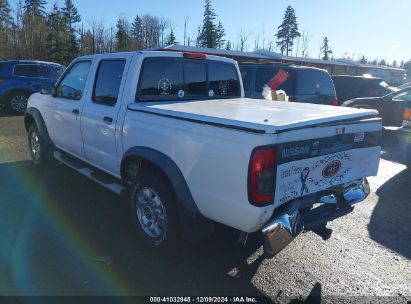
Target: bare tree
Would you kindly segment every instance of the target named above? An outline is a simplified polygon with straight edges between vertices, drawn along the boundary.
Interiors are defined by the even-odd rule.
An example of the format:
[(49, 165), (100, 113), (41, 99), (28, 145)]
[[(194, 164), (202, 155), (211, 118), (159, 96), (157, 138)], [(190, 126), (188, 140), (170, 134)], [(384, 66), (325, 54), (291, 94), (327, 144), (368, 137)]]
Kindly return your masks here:
[[(186, 45), (186, 41), (187, 27), (187, 23), (189, 19), (189, 17), (185, 17), (184, 24), (184, 38), (183, 45)], [(188, 46), (189, 44), (189, 36), (188, 38)]]
[(160, 41), (161, 46), (163, 46), (165, 45), (164, 40), (164, 35), (166, 27), (170, 24), (170, 28), (171, 26), (171, 25), (169, 21), (162, 17), (163, 18), (160, 18), (159, 24), (158, 24), (160, 32), (161, 42)]
[(311, 39), (310, 34), (304, 31), (303, 30), (301, 41), (301, 57), (303, 57), (307, 58), (308, 56), (308, 50), (310, 45)]
[(259, 45), (260, 35), (258, 34), (257, 33), (254, 44), (254, 49), (257, 50), (259, 49)]
[(295, 57), (298, 57), (299, 56), (300, 44), (301, 37), (297, 37), (296, 39), (295, 46)]
[(249, 36), (241, 27), (239, 34), (238, 32), (238, 37), (239, 41), (238, 43), (237, 50), (241, 51), (242, 52), (247, 50), (248, 48), (247, 44), (248, 36)]

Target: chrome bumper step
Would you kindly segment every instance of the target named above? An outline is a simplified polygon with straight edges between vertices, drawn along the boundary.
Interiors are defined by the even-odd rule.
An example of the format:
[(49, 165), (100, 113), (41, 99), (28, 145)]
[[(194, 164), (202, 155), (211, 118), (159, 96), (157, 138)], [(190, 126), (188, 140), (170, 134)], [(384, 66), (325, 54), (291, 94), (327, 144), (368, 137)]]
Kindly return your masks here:
[(304, 199), (297, 199), (288, 203), (287, 207), (279, 214), (277, 214), (262, 228), (264, 252), (267, 258), (273, 257), (283, 249), (297, 237), (302, 231), (313, 231), (318, 234), (324, 239), (328, 239), (331, 235), (332, 230), (326, 228), (327, 223), (333, 220), (346, 215), (354, 210), (354, 205), (366, 199), (370, 192), (368, 181), (365, 178), (354, 182), (343, 185), (330, 191), (325, 195), (313, 198), (311, 205), (318, 203), (319, 205), (312, 208), (306, 209), (307, 203)]

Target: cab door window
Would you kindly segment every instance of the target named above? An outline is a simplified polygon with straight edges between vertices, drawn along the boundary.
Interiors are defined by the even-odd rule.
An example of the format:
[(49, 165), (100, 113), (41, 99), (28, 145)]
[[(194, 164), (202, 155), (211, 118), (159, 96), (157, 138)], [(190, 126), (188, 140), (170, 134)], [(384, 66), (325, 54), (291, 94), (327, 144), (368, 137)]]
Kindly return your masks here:
[(91, 64), (91, 61), (81, 61), (76, 63), (75, 63), (65, 75), (56, 88), (56, 92), (55, 96), (70, 99), (76, 100), (80, 100), (83, 95), (87, 79)]
[(107, 105), (112, 106), (116, 104), (118, 97), (126, 60), (104, 60), (99, 63), (92, 98), (93, 102)]

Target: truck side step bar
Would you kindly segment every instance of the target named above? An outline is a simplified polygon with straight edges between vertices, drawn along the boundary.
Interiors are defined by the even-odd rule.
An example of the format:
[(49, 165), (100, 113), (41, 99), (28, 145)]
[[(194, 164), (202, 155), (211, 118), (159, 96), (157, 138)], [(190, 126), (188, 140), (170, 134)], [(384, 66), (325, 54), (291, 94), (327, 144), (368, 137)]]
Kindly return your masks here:
[(100, 170), (90, 165), (89, 165), (82, 161), (63, 153), (59, 151), (54, 151), (54, 158), (60, 162), (66, 165), (92, 180), (111, 191), (117, 194), (121, 195), (126, 189), (126, 188), (119, 180)]

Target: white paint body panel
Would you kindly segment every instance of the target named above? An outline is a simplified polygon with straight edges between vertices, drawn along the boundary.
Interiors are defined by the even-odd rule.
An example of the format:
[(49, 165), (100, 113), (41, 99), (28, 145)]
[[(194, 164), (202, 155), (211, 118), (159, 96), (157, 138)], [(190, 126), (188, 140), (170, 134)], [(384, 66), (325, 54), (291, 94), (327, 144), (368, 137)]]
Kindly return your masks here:
[[(32, 95), (27, 106), (37, 108), (43, 115), (52, 140), (60, 148), (116, 177), (120, 177), (120, 163), (125, 152), (132, 147), (139, 146), (152, 148), (166, 155), (176, 163), (187, 182), (190, 191), (201, 213), (207, 218), (247, 232), (256, 232), (270, 219), (275, 206), (255, 207), (248, 202), (248, 170), (251, 153), (256, 147), (294, 141), (335, 136), (336, 127), (344, 127), (346, 133), (373, 131), (382, 129), (379, 121), (359, 124), (315, 126), (322, 123), (332, 123), (338, 120), (358, 120), (362, 117), (376, 115), (377, 111), (315, 105), (243, 99), (209, 100), (181, 102), (171, 102), (135, 103), (135, 97), (142, 63), (145, 57), (182, 57), (182, 53), (166, 52), (136, 52), (115, 55), (125, 57), (129, 68), (126, 76), (122, 83), (121, 96), (116, 107), (109, 109), (91, 103), (90, 97), (98, 61), (114, 55), (97, 55), (89, 57), (93, 62), (85, 94), (81, 104), (81, 129), (85, 131), (78, 144), (85, 147), (74, 153), (69, 143), (64, 140), (65, 136), (72, 136), (62, 129), (58, 120), (49, 117), (53, 112), (48, 109), (54, 102), (53, 97), (37, 94)], [(112, 126), (103, 125), (100, 120), (106, 115), (111, 115), (115, 119)], [(209, 56), (209, 59), (224, 61), (236, 64), (230, 59)], [(359, 177), (374, 173), (374, 170), (364, 170), (358, 172)], [(250, 128), (258, 133), (240, 130), (234, 128)], [(374, 158), (370, 167), (377, 166), (378, 160)], [(78, 127), (73, 124), (70, 128)]]

